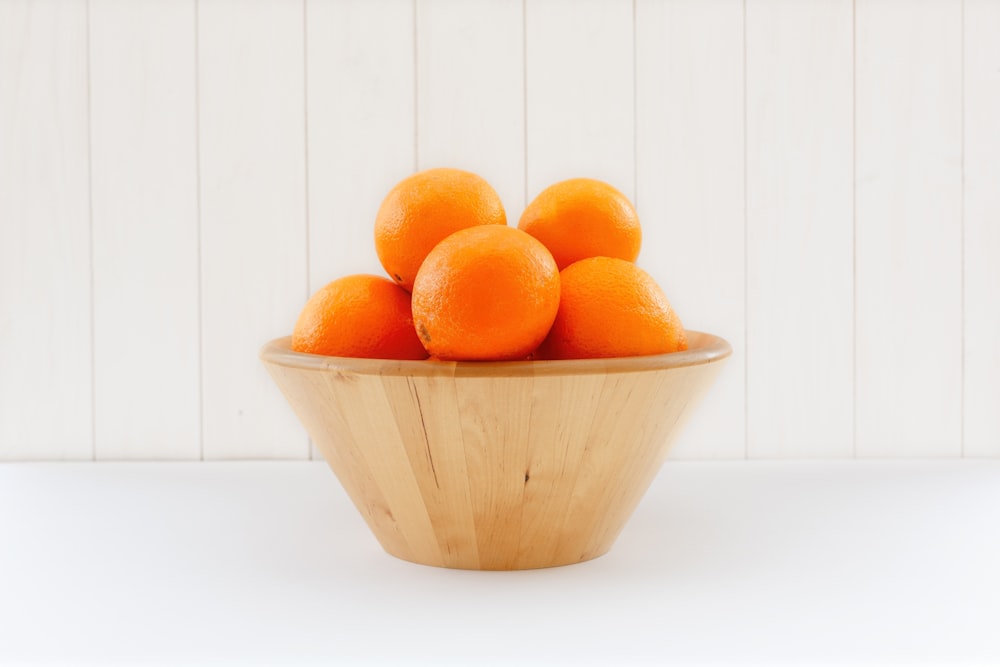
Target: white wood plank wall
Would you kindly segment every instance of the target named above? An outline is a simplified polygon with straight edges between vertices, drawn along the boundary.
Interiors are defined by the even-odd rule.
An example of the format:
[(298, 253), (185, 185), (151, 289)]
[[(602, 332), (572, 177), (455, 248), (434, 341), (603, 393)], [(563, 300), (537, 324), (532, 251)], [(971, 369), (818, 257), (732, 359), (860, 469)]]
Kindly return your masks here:
[(88, 16), (84, 2), (20, 0), (0, 3), (0, 459), (86, 459), (94, 456), (94, 373), (92, 263), (90, 218)]
[[(195, 78), (194, 0), (167, 2), (156, 0), (90, 0), (90, 99), (94, 354), (94, 445), (97, 458), (139, 458), (188, 459), (200, 456), (199, 312), (198, 227)], [(141, 390), (136, 385), (138, 370), (156, 381)]]
[(852, 455), (853, 411), (852, 122), (851, 0), (792, 2), (785, 0), (746, 0), (746, 205), (747, 448), (752, 457), (816, 456), (839, 457)]
[(286, 406), (277, 401), (272, 382), (255, 358), (262, 341), (288, 332), (308, 294), (308, 261), (306, 204), (305, 14), (302, 2), (267, 0), (197, 0), (197, 57), (201, 247), (202, 453), (205, 458), (300, 458), (309, 456), (308, 440)]
[(691, 328), (723, 332), (734, 348), (734, 358), (723, 369), (708, 406), (695, 415), (676, 444), (673, 456), (688, 458), (740, 458), (746, 454), (746, 364), (744, 148), (744, 0), (698, 0), (639, 0), (635, 6), (636, 126), (636, 202), (644, 224), (644, 246), (639, 261), (664, 288), (673, 305)]
[(1000, 156), (1000, 5), (996, 0), (966, 0), (964, 7), (963, 42), (963, 149), (964, 297), (963, 308), (964, 356), (963, 360), (964, 456), (1000, 456), (1000, 304)]
[(855, 20), (856, 96), (856, 208), (857, 454), (864, 456), (889, 456), (902, 449), (915, 455), (952, 456), (962, 452), (962, 104), (962, 5), (958, 2), (905, 3), (898, 0), (858, 0)]
[(736, 354), (673, 452), (679, 458), (1000, 456), (1000, 3), (987, 0), (486, 0), (5, 0), (0, 3), (0, 460), (308, 458), (308, 439), (255, 357), (264, 340), (287, 333), (307, 295), (340, 274), (381, 271), (372, 246), (371, 222), (385, 191), (412, 170), (449, 165), (478, 171), (497, 187), (513, 225), (526, 202), (553, 181), (579, 175), (605, 179), (636, 200), (646, 235), (639, 262), (659, 280), (689, 327), (717, 332), (732, 341)]

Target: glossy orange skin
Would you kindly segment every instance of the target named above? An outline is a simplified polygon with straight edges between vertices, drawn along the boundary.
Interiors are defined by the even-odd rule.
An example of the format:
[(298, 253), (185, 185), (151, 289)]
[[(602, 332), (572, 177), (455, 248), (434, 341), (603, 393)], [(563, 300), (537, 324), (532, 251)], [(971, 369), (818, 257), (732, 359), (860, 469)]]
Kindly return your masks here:
[(323, 355), (383, 359), (421, 360), (428, 356), (414, 330), (409, 293), (384, 277), (360, 274), (343, 277), (328, 284), (310, 298), (298, 317), (292, 336), (292, 349), (299, 352)]
[(618, 258), (594, 257), (574, 263), (561, 272), (561, 298), (557, 315), (546, 339), (539, 349), (538, 356), (544, 359), (573, 359), (639, 356), (674, 352), (687, 349), (687, 342), (682, 323), (661, 289), (648, 273), (632, 263)]
[(527, 234), (511, 227), (488, 225), (465, 229), (450, 235), (429, 253), (415, 280), (412, 305), (414, 324), (422, 342), (431, 355), (442, 360), (509, 360), (526, 358), (545, 338), (558, 310), (560, 295), (559, 273), (554, 259), (543, 245)]
[(479, 225), (507, 225), (506, 213), (499, 196), (486, 180), (471, 172), (450, 168), (437, 168), (416, 173), (399, 182), (386, 196), (377, 212), (374, 231), (376, 252), (383, 267), (392, 279), (408, 291), (412, 290), (416, 275), (427, 254), (445, 237), (458, 230)]
[(561, 270), (580, 260), (597, 256), (617, 257), (629, 261), (635, 261), (640, 251), (642, 236), (638, 215), (628, 198), (612, 186), (599, 180), (584, 178), (576, 178), (557, 183), (543, 190), (522, 213), (517, 227), (541, 241), (551, 252)]

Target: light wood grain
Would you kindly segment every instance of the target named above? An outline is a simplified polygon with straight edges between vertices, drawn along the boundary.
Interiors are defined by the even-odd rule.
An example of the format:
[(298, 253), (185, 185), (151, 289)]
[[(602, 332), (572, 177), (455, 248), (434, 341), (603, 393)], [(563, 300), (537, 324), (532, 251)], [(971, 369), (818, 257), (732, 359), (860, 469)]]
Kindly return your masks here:
[(743, 458), (746, 454), (744, 343), (745, 332), (744, 255), (744, 217), (743, 0), (705, 3), (699, 0), (639, 0), (636, 4), (636, 203), (643, 227), (643, 250), (638, 261), (660, 284), (687, 327), (717, 332), (733, 344), (738, 362), (725, 365), (713, 390), (709, 408), (696, 413), (671, 452), (673, 458)]
[(634, 154), (634, 108), (633, 7), (627, 0), (527, 0), (525, 5), (526, 97), (527, 117), (526, 138), (527, 202), (552, 183), (574, 177), (590, 177), (606, 180), (632, 199), (635, 194)]
[(472, 3), (461, 0), (417, 0), (417, 144), (419, 169), (446, 166), (466, 169), (481, 175), (497, 189), (511, 224), (515, 224), (524, 206), (525, 143), (523, 5), (521, 0), (485, 0)]
[(857, 452), (859, 456), (957, 456), (961, 450), (961, 302), (961, 158), (961, 3), (957, 0), (903, 5), (869, 0), (858, 0), (856, 23), (857, 315)]
[[(92, 191), (93, 205), (95, 374), (95, 447), (97, 459), (125, 458), (198, 459), (201, 455), (200, 431), (198, 234), (195, 78), (195, 6), (193, 1), (163, 2), (156, 0), (92, 0), (90, 4), (90, 70)], [(149, 374), (157, 379), (154, 385), (139, 393), (135, 388)]]
[(642, 358), (564, 362), (466, 363), (382, 361), (321, 357), (290, 352), (288, 338), (272, 341), (260, 352), (264, 363), (383, 548), (392, 555), (422, 564), (465, 569), (508, 570), (566, 565), (598, 557), (609, 550), (666, 457), (670, 444), (712, 383), (731, 347), (715, 336), (689, 332), (690, 351)]
[(93, 456), (91, 274), (88, 165), (87, 20), (85, 3), (56, 0), (0, 1), (0, 459), (89, 459)]
[(780, 0), (748, 0), (746, 7), (747, 255), (747, 441), (749, 457), (847, 457), (853, 454), (853, 348), (852, 87), (852, 3), (848, 0), (828, 2), (784, 2)]
[(307, 297), (306, 195), (305, 160), (304, 20), (302, 3), (272, 2), (245, 3), (234, 0), (198, 0), (199, 151), (201, 227), (204, 453), (206, 459), (243, 458), (308, 458), (307, 436), (275, 400), (276, 393), (263, 370), (251, 362), (261, 341), (289, 331)]
[(964, 6), (964, 233), (964, 337), (964, 455), (969, 456), (1000, 456), (1000, 299), (997, 294), (1000, 283), (1000, 120), (1000, 4), (989, 0), (966, 0)]

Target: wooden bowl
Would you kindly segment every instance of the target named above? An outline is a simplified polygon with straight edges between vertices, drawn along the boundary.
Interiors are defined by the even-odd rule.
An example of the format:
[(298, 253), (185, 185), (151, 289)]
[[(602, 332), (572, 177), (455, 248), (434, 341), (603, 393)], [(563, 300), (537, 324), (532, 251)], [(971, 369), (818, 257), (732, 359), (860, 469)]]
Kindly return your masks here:
[(319, 356), (292, 352), (289, 337), (270, 342), (260, 351), (263, 362), (385, 551), (407, 561), (450, 568), (504, 570), (549, 567), (585, 561), (607, 553), (664, 461), (669, 446), (694, 406), (701, 400), (731, 349), (725, 340), (708, 334), (689, 331), (689, 351), (645, 357), (563, 361), (488, 362), (393, 361)]

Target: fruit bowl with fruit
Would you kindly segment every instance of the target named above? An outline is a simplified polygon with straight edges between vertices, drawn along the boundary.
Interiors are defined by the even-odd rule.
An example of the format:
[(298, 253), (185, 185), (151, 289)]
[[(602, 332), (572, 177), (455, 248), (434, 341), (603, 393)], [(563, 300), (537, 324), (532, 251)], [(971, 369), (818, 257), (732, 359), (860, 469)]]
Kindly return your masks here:
[(344, 276), (319, 290), (304, 306), (291, 335), (265, 344), (261, 359), (382, 547), (390, 554), (416, 563), (463, 569), (506, 570), (561, 566), (606, 554), (648, 488), (688, 416), (709, 389), (731, 349), (725, 340), (710, 334), (685, 330), (659, 285), (635, 263), (641, 241), (638, 217), (630, 202), (610, 185), (590, 179), (565, 180), (543, 191), (522, 213), (517, 229), (509, 226), (497, 193), (481, 177), (456, 169), (435, 169), (413, 175), (399, 183), (384, 200), (375, 218), (375, 247), (389, 279), (373, 275)]

